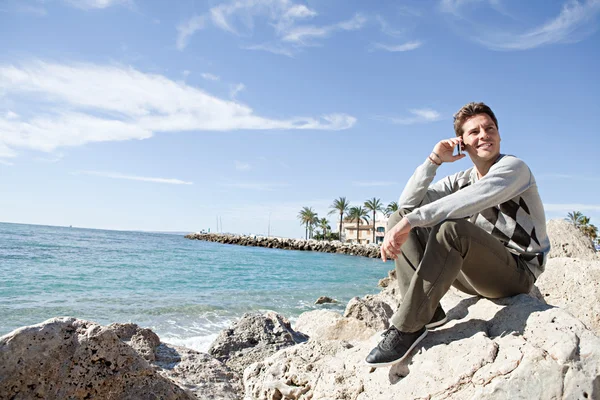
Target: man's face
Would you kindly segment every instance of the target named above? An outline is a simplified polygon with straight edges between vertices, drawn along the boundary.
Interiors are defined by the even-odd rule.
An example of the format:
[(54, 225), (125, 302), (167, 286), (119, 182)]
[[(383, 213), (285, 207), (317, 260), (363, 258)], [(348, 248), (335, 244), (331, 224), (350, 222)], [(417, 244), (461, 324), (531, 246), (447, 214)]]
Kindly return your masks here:
[(483, 161), (495, 160), (498, 156), (500, 152), (500, 138), (498, 130), (493, 120), (486, 114), (478, 114), (466, 121), (463, 125), (463, 141), (466, 151), (474, 162), (478, 160)]

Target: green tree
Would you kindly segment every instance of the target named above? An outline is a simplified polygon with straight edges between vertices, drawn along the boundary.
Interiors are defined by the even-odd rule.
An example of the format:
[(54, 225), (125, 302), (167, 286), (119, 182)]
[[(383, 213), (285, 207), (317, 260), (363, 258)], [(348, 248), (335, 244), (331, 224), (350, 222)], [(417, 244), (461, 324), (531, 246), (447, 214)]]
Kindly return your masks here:
[(316, 214), (312, 208), (313, 207), (303, 207), (301, 211), (299, 213), (297, 217), (301, 222), (301, 225), (305, 225), (305, 239), (308, 239), (309, 226), (310, 226), (312, 230), (312, 223), (314, 220), (316, 216)]
[(345, 213), (349, 211), (349, 203), (346, 199), (346, 197), (340, 197), (334, 201), (330, 207), (331, 210), (329, 214), (339, 213), (340, 218), (339, 229), (339, 237), (341, 241), (343, 229), (343, 217)]
[(361, 206), (356, 206), (350, 208), (348, 212), (347, 217), (351, 222), (355, 221), (357, 229), (357, 243), (359, 243), (359, 230), (360, 224), (363, 220), (365, 223), (369, 223), (369, 218), (368, 211)]
[(570, 222), (575, 226), (582, 232), (589, 237), (595, 242), (598, 237), (598, 228), (594, 225), (590, 223), (590, 218), (584, 215), (578, 211), (568, 212), (568, 217), (564, 219)]
[(323, 238), (325, 239), (327, 236), (327, 231), (331, 228), (327, 219), (328, 218), (320, 218), (318, 222), (318, 226), (321, 230), (322, 229)]
[(312, 240), (313, 235), (313, 231), (316, 226), (318, 226), (319, 222), (319, 218), (317, 213), (313, 213), (311, 216), (311, 218), (309, 228), (309, 238), (311, 238)]
[(373, 224), (372, 243), (375, 243), (376, 221), (376, 212), (379, 211), (383, 211), (383, 205), (379, 199), (375, 197), (371, 199), (364, 202), (364, 206), (367, 211), (371, 211), (372, 212), (373, 220)]
[(386, 208), (385, 211), (386, 216), (388, 217), (395, 212), (398, 211), (398, 203), (394, 201), (389, 203)]
[(565, 218), (567, 220), (577, 227), (579, 227), (581, 225), (581, 221), (583, 217), (583, 215), (581, 212), (577, 211), (573, 211), (572, 213), (570, 212), (569, 211), (568, 216), (569, 217)]

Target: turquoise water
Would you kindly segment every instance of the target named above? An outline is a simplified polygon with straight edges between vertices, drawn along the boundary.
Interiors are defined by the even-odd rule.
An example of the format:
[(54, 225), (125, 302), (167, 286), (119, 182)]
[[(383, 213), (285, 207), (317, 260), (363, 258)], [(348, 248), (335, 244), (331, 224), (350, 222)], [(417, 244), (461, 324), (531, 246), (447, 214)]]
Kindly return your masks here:
[(394, 266), (374, 259), (342, 255), (226, 245), (186, 239), (181, 235), (84, 229), (0, 223), (0, 336), (22, 326), (35, 324), (56, 316), (71, 316), (106, 324), (114, 322), (133, 322), (152, 329), (165, 341), (205, 351), (218, 332), (246, 312), (271, 309), (281, 313), (292, 320), (301, 313), (321, 307), (313, 304), (316, 298), (325, 295), (338, 299), (341, 304), (324, 306), (341, 311), (351, 297), (377, 292), (377, 282)]

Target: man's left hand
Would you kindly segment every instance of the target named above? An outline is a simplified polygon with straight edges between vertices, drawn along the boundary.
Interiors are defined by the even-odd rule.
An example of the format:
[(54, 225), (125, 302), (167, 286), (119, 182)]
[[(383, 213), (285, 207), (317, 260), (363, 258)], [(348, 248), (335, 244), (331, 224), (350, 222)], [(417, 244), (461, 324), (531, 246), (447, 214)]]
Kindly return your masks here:
[(394, 226), (391, 230), (386, 233), (381, 249), (381, 258), (385, 263), (388, 258), (395, 260), (401, 252), (401, 247), (408, 238), (412, 226), (404, 216), (399, 223)]

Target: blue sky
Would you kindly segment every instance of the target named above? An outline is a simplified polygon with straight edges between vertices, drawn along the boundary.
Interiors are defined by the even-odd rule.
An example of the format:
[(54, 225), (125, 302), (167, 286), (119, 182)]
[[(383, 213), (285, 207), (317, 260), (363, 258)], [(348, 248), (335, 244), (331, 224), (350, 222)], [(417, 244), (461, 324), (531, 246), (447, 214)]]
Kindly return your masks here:
[[(548, 218), (565, 217), (568, 211), (579, 210), (600, 225), (598, 158), (600, 115), (600, 35), (600, 0), (442, 0), (438, 1), (266, 0), (208, 1), (74, 0), (0, 1), (0, 221), (112, 229), (167, 231), (215, 230), (218, 216), (225, 232), (266, 233), (270, 218), (273, 235), (300, 237), (305, 233), (296, 216), (303, 206), (311, 206), (323, 217), (334, 199), (345, 195), (355, 206), (374, 196), (386, 203), (397, 200), (407, 179), (439, 140), (453, 136), (452, 114), (469, 101), (485, 101), (497, 113), (503, 153), (515, 154), (527, 162), (537, 179)], [(438, 178), (472, 166), (468, 158), (439, 168)]]

